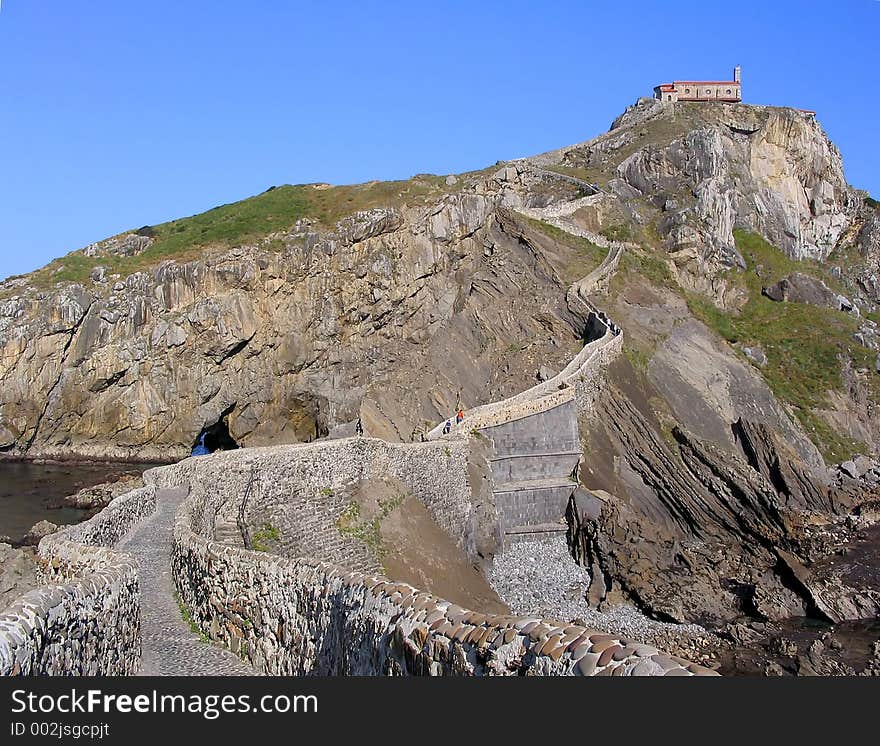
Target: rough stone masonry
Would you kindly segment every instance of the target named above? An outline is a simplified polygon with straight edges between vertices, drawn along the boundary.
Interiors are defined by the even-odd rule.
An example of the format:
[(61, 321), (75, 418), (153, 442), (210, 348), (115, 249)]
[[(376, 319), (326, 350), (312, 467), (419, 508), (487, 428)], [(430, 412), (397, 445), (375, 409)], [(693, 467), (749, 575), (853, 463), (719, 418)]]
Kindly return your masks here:
[[(187, 485), (191, 491), (175, 520), (172, 567), (178, 590), (199, 628), (268, 674), (295, 675), (704, 675), (714, 671), (665, 654), (653, 647), (558, 620), (492, 615), (466, 609), (408, 585), (307, 558), (288, 558), (216, 542), (213, 525), (217, 514), (244, 501), (249, 474), (258, 469), (262, 480), (301, 480), (305, 492), (381, 471), (401, 479), (442, 521), (444, 504), (471, 505), (467, 479), (450, 483), (443, 479), (450, 469), (463, 474), (469, 439), (461, 437), (453, 441), (416, 444), (396, 444), (361, 438), (215, 454), (148, 471), (146, 481), (164, 487)], [(470, 542), (468, 521), (457, 521), (457, 538), (464, 547)]]

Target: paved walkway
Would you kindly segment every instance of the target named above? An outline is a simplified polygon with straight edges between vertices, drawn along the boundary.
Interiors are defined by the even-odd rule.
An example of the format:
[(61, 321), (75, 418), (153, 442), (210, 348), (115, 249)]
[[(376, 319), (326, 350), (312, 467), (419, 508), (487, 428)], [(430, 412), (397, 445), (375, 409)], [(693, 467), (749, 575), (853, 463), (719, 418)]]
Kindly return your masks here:
[(174, 593), (170, 567), (171, 533), (174, 514), (188, 493), (184, 488), (158, 490), (156, 512), (138, 523), (129, 534), (120, 541), (117, 548), (135, 556), (140, 566), (142, 657), (139, 675), (256, 675), (257, 671), (226, 649), (205, 641), (192, 631), (183, 617)]

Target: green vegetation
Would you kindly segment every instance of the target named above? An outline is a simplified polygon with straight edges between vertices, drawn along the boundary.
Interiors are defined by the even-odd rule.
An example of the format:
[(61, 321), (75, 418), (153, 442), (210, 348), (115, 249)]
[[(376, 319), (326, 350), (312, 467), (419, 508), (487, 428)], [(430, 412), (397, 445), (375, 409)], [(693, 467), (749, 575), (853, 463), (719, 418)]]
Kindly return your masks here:
[(602, 188), (607, 187), (608, 175), (601, 169), (567, 165), (549, 165), (547, 170), (584, 181), (590, 184), (595, 184)]
[(646, 373), (652, 352), (640, 348), (633, 345), (631, 341), (626, 340), (623, 349), (623, 353), (634, 369), (642, 373)]
[(618, 269), (611, 281), (611, 290), (613, 295), (619, 294), (624, 286), (635, 276), (642, 277), (656, 287), (671, 289), (680, 293), (680, 289), (666, 262), (661, 259), (654, 251), (646, 250), (639, 251), (627, 250), (622, 255)]
[(865, 201), (866, 205), (874, 209), (880, 209), (880, 201), (875, 199), (870, 196), (866, 196)]
[(563, 271), (563, 279), (567, 282), (572, 283), (585, 276), (597, 267), (608, 254), (608, 250), (598, 246), (586, 239), (569, 233), (541, 220), (530, 218), (524, 218), (529, 225), (551, 238), (557, 243), (568, 247), (573, 250), (573, 256)]
[(839, 435), (811, 410), (827, 407), (827, 391), (841, 389), (841, 357), (850, 357), (858, 367), (869, 365), (869, 351), (859, 346), (852, 338), (858, 323), (852, 316), (836, 310), (789, 302), (774, 302), (762, 295), (762, 287), (774, 283), (789, 272), (810, 270), (831, 285), (832, 281), (821, 266), (808, 262), (796, 262), (755, 234), (735, 232), (736, 243), (747, 262), (747, 271), (729, 274), (730, 279), (744, 287), (749, 299), (738, 313), (729, 313), (719, 309), (706, 298), (692, 293), (685, 294), (692, 313), (729, 342), (761, 346), (769, 361), (760, 371), (776, 396), (793, 407), (800, 420), (826, 458), (833, 462), (848, 458), (863, 446)]
[(180, 596), (176, 588), (173, 592), (174, 598), (178, 606), (183, 619), (193, 633), (197, 635), (202, 642), (209, 642), (209, 638), (205, 635), (195, 622), (189, 609)]
[(632, 228), (629, 224), (619, 223), (602, 228), (599, 232), (602, 236), (611, 241), (628, 243), (633, 241), (633, 233)]
[(198, 257), (204, 250), (227, 248), (238, 245), (262, 242), (266, 249), (276, 252), (284, 248), (284, 241), (280, 238), (264, 241), (270, 234), (290, 229), (300, 218), (311, 218), (330, 228), (341, 219), (358, 211), (379, 207), (397, 207), (413, 204), (424, 204), (429, 198), (466, 188), (472, 178), (489, 174), (493, 167), (461, 175), (452, 187), (445, 185), (445, 177), (425, 174), (401, 181), (375, 181), (362, 184), (334, 186), (319, 184), (273, 186), (261, 194), (243, 200), (213, 208), (203, 213), (153, 226), (144, 226), (132, 232), (153, 238), (153, 242), (145, 251), (130, 257), (112, 255), (89, 257), (79, 252), (73, 252), (52, 262), (32, 275), (31, 282), (38, 286), (47, 287), (57, 282), (86, 282), (95, 266), (106, 266), (109, 272), (126, 276), (153, 266), (167, 259), (185, 261)]
[(336, 526), (340, 534), (357, 539), (375, 551), (380, 560), (386, 551), (381, 538), (381, 523), (394, 510), (402, 504), (407, 497), (406, 493), (398, 493), (389, 499), (378, 501), (379, 510), (373, 518), (368, 520), (362, 516), (360, 504), (351, 501), (343, 510), (337, 519)]
[(269, 552), (273, 544), (277, 545), (280, 540), (280, 530), (269, 522), (265, 522), (258, 530), (254, 532), (251, 538), (251, 543), (254, 550), (262, 552)]

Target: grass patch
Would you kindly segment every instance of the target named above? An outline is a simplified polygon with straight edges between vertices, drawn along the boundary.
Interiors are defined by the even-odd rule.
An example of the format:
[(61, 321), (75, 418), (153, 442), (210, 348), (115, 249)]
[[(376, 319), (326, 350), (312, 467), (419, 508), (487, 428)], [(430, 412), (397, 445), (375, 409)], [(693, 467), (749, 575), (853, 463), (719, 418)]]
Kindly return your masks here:
[(643, 374), (646, 373), (653, 352), (633, 346), (631, 342), (627, 341), (624, 346), (623, 353), (634, 369)]
[(569, 176), (591, 184), (595, 184), (601, 188), (607, 188), (608, 178), (608, 174), (601, 169), (570, 165), (550, 165), (545, 169), (565, 176)]
[[(423, 174), (408, 180), (367, 182), (362, 184), (333, 186), (307, 184), (277, 186), (247, 199), (219, 206), (199, 214), (131, 231), (153, 238), (153, 242), (143, 253), (128, 257), (112, 255), (89, 257), (78, 251), (57, 259), (31, 275), (31, 284), (46, 288), (58, 282), (87, 282), (91, 271), (99, 265), (107, 267), (109, 273), (124, 276), (150, 268), (167, 259), (185, 261), (196, 258), (205, 250), (226, 248), (249, 243), (261, 243), (271, 234), (287, 230), (302, 218), (313, 218), (329, 229), (341, 219), (356, 212), (377, 207), (402, 207), (406, 205), (422, 204), (445, 193), (454, 193), (466, 189), (473, 181), (494, 171), (493, 167), (460, 175), (455, 185), (447, 186), (443, 176)], [(277, 237), (264, 244), (268, 251), (283, 251), (285, 242)]]
[(385, 555), (386, 551), (381, 538), (381, 523), (389, 514), (403, 503), (408, 496), (404, 493), (399, 493), (386, 500), (378, 500), (378, 513), (370, 519), (366, 519), (363, 515), (359, 504), (351, 501), (342, 511), (336, 521), (337, 530), (344, 536), (348, 536), (360, 541), (375, 551), (380, 560)]
[(273, 544), (277, 545), (280, 540), (280, 533), (279, 529), (267, 521), (257, 530), (253, 534), (251, 538), (252, 548), (256, 551), (265, 552), (269, 552)]
[(626, 243), (632, 243), (634, 239), (632, 228), (629, 224), (621, 223), (604, 227), (598, 233), (610, 241)]
[(622, 254), (620, 263), (617, 271), (611, 280), (610, 288), (613, 295), (619, 295), (625, 286), (636, 276), (644, 278), (655, 287), (670, 289), (680, 294), (681, 289), (668, 266), (655, 252), (648, 250), (627, 250)]
[(572, 283), (582, 278), (598, 267), (608, 254), (608, 250), (595, 244), (584, 238), (573, 235), (551, 224), (541, 220), (530, 218), (523, 218), (529, 225), (550, 238), (555, 242), (563, 245), (573, 250), (573, 256), (563, 271), (563, 279), (567, 282)]
[(202, 642), (210, 642), (209, 638), (200, 629), (193, 618), (190, 610), (180, 596), (177, 590), (173, 589), (173, 595), (184, 621), (192, 632), (197, 635)]
[[(827, 391), (842, 389), (841, 360), (849, 357), (858, 366), (865, 366), (870, 353), (852, 339), (859, 322), (844, 312), (797, 303), (772, 301), (761, 294), (762, 287), (771, 284), (792, 271), (810, 271), (811, 263), (794, 261), (755, 234), (735, 232), (737, 246), (747, 261), (747, 270), (730, 276), (748, 291), (748, 300), (738, 314), (721, 311), (705, 297), (687, 292), (686, 297), (692, 313), (729, 342), (762, 346), (768, 361), (761, 373), (775, 395), (791, 406), (825, 458), (832, 462), (846, 458), (865, 447), (839, 434), (812, 411), (828, 406)], [(823, 267), (813, 274), (827, 274)], [(761, 277), (755, 272), (761, 267)]]

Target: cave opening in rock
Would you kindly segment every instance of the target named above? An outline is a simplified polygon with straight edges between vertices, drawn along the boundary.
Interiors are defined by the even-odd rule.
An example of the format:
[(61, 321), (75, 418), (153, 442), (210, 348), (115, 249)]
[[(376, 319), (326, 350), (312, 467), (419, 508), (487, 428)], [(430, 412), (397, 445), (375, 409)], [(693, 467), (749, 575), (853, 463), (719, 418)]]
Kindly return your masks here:
[(239, 448), (238, 444), (232, 436), (229, 429), (228, 418), (234, 408), (234, 404), (223, 411), (216, 422), (205, 425), (202, 429), (193, 445), (192, 451), (195, 456), (206, 452), (210, 453), (219, 450), (230, 450)]

